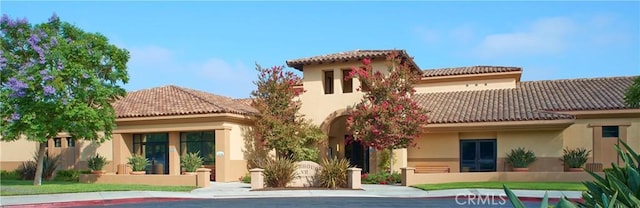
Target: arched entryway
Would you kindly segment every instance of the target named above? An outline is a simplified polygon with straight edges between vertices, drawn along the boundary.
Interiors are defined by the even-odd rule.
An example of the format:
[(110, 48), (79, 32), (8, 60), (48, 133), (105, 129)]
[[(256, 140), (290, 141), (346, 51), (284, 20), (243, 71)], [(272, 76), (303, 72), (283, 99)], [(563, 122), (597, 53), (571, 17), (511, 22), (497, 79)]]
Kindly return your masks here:
[(346, 123), (349, 111), (345, 109), (339, 110), (333, 113), (322, 123), (321, 127), (328, 137), (327, 144), (325, 147), (325, 156), (331, 158), (346, 159), (350, 161), (351, 165), (362, 169), (363, 173), (371, 172), (373, 167), (375, 169), (375, 152), (371, 149), (358, 142), (347, 142), (351, 135), (349, 133)]

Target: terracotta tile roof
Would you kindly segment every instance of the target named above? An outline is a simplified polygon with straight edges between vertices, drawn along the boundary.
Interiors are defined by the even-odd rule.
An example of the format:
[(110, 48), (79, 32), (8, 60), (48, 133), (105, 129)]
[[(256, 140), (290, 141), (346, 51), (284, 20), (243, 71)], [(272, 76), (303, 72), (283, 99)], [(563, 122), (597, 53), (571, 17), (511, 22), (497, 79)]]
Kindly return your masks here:
[(431, 111), (429, 115), (430, 123), (460, 123), (483, 122), (512, 121), (543, 120), (570, 119), (574, 116), (552, 112), (556, 111), (602, 110), (625, 109), (631, 109), (624, 104), (623, 98), (627, 88), (632, 84), (634, 77), (609, 77), (605, 78), (575, 79), (521, 82), (515, 89), (499, 89), (493, 90), (449, 92), (416, 94), (415, 99), (422, 106)]
[(235, 99), (233, 100), (241, 103), (242, 103), (246, 105), (251, 106), (252, 102), (253, 102), (253, 98), (243, 98), (239, 99)]
[(458, 75), (477, 74), (494, 73), (503, 72), (507, 72), (522, 71), (522, 68), (518, 67), (494, 66), (470, 66), (468, 67), (442, 68), (438, 69), (429, 69), (423, 70), (423, 77), (432, 77), (447, 76)]
[(348, 61), (357, 60), (361, 60), (365, 58), (385, 58), (389, 54), (395, 51), (399, 51), (404, 57), (411, 60), (411, 64), (415, 69), (419, 69), (412, 59), (405, 50), (354, 50), (350, 51), (328, 54), (291, 60), (286, 61), (287, 66), (292, 67), (296, 69), (301, 70), (304, 65), (311, 64), (317, 64), (325, 62)]
[(210, 113), (231, 113), (245, 115), (249, 115), (256, 112), (252, 107), (231, 98), (191, 89), (170, 85), (166, 86), (130, 92), (125, 97), (118, 100), (113, 104), (115, 110), (118, 118), (143, 117), (178, 115), (205, 114)]

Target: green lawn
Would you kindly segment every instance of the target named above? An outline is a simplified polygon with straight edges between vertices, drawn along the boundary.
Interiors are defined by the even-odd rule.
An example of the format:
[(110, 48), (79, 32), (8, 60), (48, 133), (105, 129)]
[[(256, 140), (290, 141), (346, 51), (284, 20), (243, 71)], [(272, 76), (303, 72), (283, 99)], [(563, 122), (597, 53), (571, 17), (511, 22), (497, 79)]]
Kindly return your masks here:
[(0, 196), (24, 195), (43, 194), (68, 193), (90, 192), (107, 191), (161, 191), (184, 192), (191, 191), (197, 187), (183, 186), (160, 186), (138, 185), (112, 184), (86, 184), (77, 182), (59, 181), (43, 181), (42, 186), (33, 186), (32, 181), (9, 179), (2, 178), (0, 181)]
[(451, 189), (474, 188), (499, 189), (503, 189), (503, 184), (507, 184), (508, 187), (513, 190), (543, 190), (576, 191), (585, 191), (586, 187), (580, 182), (459, 182), (455, 183), (429, 184), (422, 184), (412, 186), (424, 190), (438, 190)]

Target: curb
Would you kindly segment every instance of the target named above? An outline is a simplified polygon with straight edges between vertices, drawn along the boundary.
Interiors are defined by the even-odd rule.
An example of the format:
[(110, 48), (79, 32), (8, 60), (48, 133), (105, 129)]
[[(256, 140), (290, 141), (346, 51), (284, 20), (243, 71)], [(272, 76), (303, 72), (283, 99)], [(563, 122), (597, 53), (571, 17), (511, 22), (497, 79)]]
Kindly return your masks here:
[(6, 205), (1, 207), (13, 208), (11, 207), (63, 207), (86, 206), (103, 206), (107, 205), (130, 204), (134, 203), (157, 202), (180, 201), (197, 199), (195, 198), (169, 198), (154, 197), (150, 198), (135, 198), (115, 199), (93, 200), (78, 201), (58, 202), (27, 204)]

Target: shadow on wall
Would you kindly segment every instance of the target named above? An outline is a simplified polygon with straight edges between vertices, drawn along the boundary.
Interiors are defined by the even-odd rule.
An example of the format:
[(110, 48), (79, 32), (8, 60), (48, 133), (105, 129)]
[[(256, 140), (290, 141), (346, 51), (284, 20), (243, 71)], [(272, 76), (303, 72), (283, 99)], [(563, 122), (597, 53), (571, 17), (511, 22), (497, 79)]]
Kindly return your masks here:
[(244, 157), (247, 161), (247, 169), (249, 170), (254, 168), (258, 168), (262, 167), (265, 160), (268, 157), (269, 153), (265, 148), (257, 137), (255, 132), (253, 128), (246, 126), (241, 127), (241, 132), (243, 140), (244, 145), (243, 152)]
[[(78, 162), (82, 162), (83, 158), (84, 160), (85, 163), (89, 158), (93, 157), (97, 154), (97, 150), (100, 145), (100, 144), (97, 143), (92, 141), (82, 140), (78, 143), (81, 147), (85, 147), (80, 150), (79, 158)], [(83, 145), (87, 143), (89, 144), (85, 146)]]

